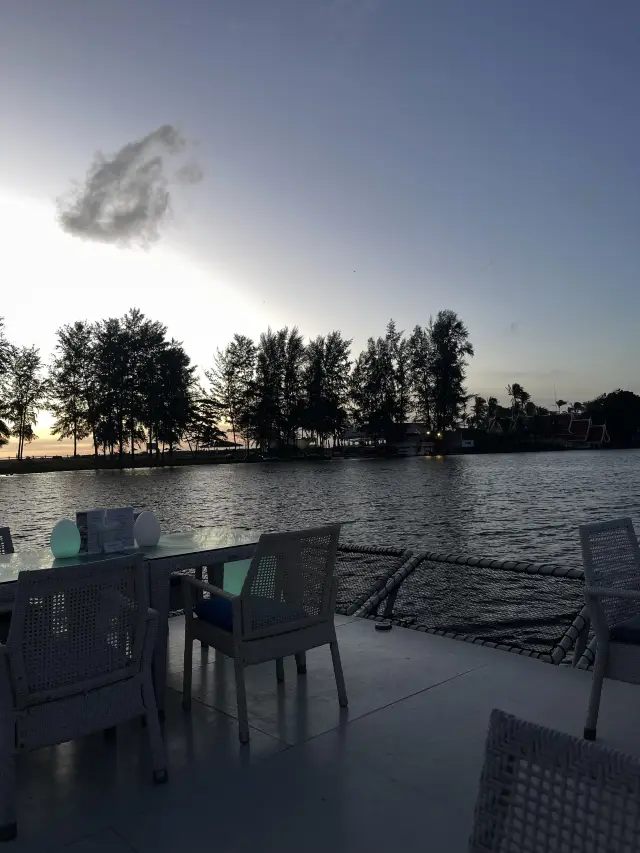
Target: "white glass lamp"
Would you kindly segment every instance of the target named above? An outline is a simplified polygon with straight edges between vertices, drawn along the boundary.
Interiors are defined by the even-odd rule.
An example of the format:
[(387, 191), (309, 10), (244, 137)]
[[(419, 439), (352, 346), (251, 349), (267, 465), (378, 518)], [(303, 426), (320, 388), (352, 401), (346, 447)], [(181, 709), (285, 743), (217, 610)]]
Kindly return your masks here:
[(159, 540), (161, 531), (159, 522), (155, 514), (149, 511), (142, 511), (136, 519), (134, 526), (134, 537), (138, 547), (153, 547), (157, 545)]
[(59, 521), (54, 527), (50, 539), (50, 547), (54, 557), (58, 559), (69, 558), (76, 556), (80, 549), (81, 540), (79, 531), (75, 522), (66, 519)]

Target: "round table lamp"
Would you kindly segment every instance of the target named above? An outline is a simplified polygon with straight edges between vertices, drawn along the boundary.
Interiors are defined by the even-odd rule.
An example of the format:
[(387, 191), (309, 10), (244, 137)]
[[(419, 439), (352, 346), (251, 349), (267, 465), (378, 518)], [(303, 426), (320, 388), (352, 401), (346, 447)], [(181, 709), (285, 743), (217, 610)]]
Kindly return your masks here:
[(134, 525), (134, 535), (136, 542), (139, 547), (153, 547), (157, 545), (159, 540), (161, 531), (159, 521), (153, 512), (143, 510), (137, 518)]
[(58, 559), (69, 558), (76, 556), (79, 552), (81, 543), (80, 534), (76, 523), (70, 520), (60, 520), (54, 527), (50, 539), (50, 547), (54, 557)]

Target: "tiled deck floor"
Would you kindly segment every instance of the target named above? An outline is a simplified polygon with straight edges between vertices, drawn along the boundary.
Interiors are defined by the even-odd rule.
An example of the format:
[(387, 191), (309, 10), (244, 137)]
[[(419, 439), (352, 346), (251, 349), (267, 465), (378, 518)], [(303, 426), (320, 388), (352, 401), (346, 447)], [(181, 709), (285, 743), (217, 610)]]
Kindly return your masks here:
[[(64, 849), (68, 853), (157, 853), (187, 849), (226, 853), (262, 850), (353, 853), (403, 849), (458, 853), (466, 851), (490, 711), (494, 706), (578, 735), (582, 730), (591, 674), (558, 668), (534, 660), (398, 628), (386, 633), (375, 631), (373, 622), (338, 617), (340, 643), (350, 699), (349, 711), (339, 711), (328, 648), (308, 654), (308, 676), (298, 678), (292, 661), (286, 661), (286, 685), (276, 685), (275, 664), (248, 669), (248, 695), (252, 729), (250, 747), (241, 747), (237, 739), (232, 665), (211, 653), (194, 652), (194, 700), (191, 716), (181, 712), (180, 695), (183, 641), (181, 619), (171, 621), (170, 685), (165, 729), (169, 761), (170, 783), (156, 788), (151, 782), (145, 732), (138, 723), (123, 727), (114, 743), (101, 735), (23, 757), (19, 766), (19, 839), (4, 846), (7, 851)], [(603, 742), (640, 754), (640, 687), (606, 683), (599, 730)]]

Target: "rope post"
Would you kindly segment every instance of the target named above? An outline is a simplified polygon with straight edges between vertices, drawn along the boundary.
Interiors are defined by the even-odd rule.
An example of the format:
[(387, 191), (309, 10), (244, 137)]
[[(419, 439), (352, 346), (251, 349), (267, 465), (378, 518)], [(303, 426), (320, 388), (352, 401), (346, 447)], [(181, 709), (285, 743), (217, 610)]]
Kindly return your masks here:
[(399, 585), (395, 586), (388, 596), (387, 596), (383, 613), (383, 619), (393, 619), (393, 610), (401, 584), (397, 584)]

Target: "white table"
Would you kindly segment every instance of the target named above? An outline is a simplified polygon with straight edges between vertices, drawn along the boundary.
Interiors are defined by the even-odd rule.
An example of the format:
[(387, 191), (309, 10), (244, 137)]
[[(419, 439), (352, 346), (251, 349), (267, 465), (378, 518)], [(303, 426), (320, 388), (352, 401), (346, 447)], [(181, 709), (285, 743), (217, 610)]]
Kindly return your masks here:
[[(158, 635), (154, 657), (154, 682), (158, 707), (162, 711), (165, 705), (169, 606), (170, 598), (170, 577), (172, 572), (191, 569), (201, 572), (202, 567), (207, 567), (209, 579), (222, 587), (224, 564), (228, 562), (251, 559), (261, 533), (231, 528), (202, 528), (185, 533), (168, 534), (161, 537), (157, 547), (138, 549), (143, 555), (148, 569), (150, 604), (158, 613)], [(102, 560), (114, 558), (118, 554), (81, 555), (67, 559), (54, 559), (49, 549), (38, 548), (17, 551), (12, 554), (0, 554), (0, 609), (10, 609), (20, 571), (54, 568), (60, 566), (81, 565), (95, 562), (97, 570)]]

